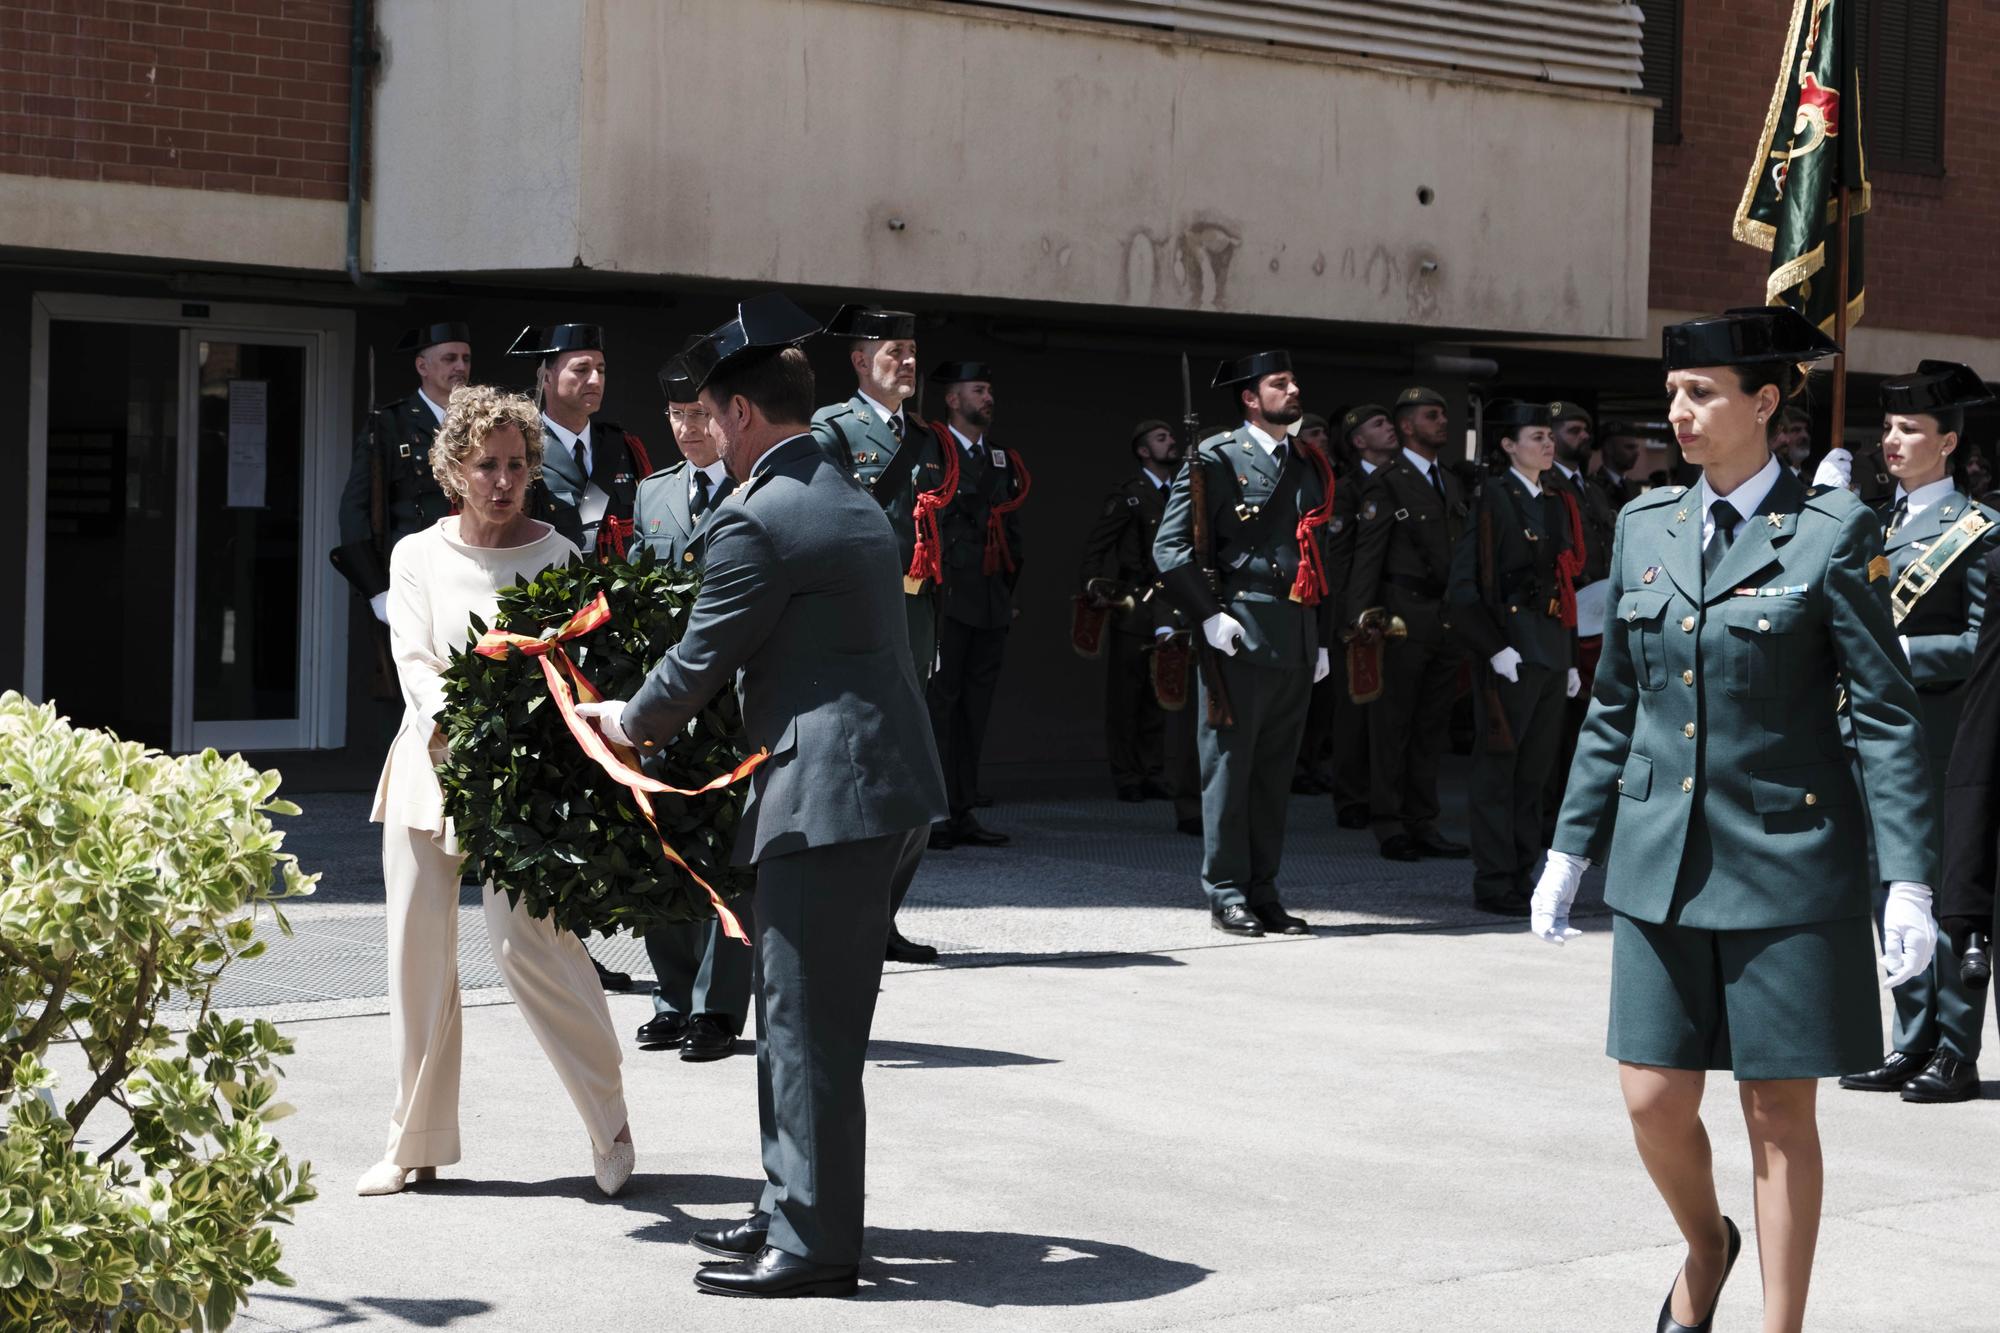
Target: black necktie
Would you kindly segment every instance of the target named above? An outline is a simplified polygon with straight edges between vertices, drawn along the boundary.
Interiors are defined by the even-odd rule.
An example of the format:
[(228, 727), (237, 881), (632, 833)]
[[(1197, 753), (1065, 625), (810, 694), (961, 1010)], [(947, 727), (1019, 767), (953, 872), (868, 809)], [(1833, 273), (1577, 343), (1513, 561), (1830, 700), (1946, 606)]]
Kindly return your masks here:
[(1710, 510), (1714, 526), (1710, 540), (1704, 551), (1703, 566), (1705, 580), (1712, 577), (1725, 557), (1732, 542), (1736, 526), (1741, 522), (1741, 516), (1727, 500), (1716, 500)]
[(1909, 518), (1909, 502), (1906, 494), (1898, 503), (1893, 513), (1888, 529), (1888, 533), (1893, 535)]
[(573, 455), (580, 478), (587, 481), (589, 477), (586, 448), (583, 442), (579, 437), (573, 447)]
[(904, 441), (906, 428), (905, 419), (901, 413), (896, 413), (889, 416), (888, 423), (899, 444)]
[(691, 501), (691, 515), (698, 518), (710, 507), (710, 482), (707, 473), (698, 470), (695, 474), (695, 491)]
[(1448, 507), (1448, 501), (1439, 470), (1434, 462), (1428, 466), (1428, 479), (1440, 498), (1441, 503)]

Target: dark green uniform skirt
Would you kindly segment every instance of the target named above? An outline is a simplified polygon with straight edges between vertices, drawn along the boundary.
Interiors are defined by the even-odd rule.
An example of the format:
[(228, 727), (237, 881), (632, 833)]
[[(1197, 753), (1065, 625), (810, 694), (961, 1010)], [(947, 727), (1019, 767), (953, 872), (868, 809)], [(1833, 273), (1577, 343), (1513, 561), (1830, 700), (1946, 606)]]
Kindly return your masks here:
[(1874, 1068), (1880, 1061), (1882, 1026), (1871, 922), (1867, 917), (1758, 930), (1717, 931), (1645, 922), (1614, 912), (1611, 999), (1607, 1054), (1622, 1062), (1678, 1069), (1731, 1070), (1739, 1081), (1830, 1077)]

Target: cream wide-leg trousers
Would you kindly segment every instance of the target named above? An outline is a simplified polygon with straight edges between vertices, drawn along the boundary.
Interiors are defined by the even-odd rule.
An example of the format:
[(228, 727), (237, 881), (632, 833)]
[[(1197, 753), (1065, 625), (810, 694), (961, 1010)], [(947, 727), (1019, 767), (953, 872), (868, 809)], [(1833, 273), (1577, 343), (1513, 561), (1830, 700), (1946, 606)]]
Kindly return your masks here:
[[(457, 934), (461, 856), (445, 850), (434, 832), (384, 823), (383, 857), (387, 904), (387, 957), (393, 1064), (397, 1071), (397, 1091), (385, 1159), (405, 1168), (449, 1164), (460, 1160), (458, 1113), (461, 1048), (461, 1010), (458, 985)], [(515, 907), (489, 885), (484, 892), (484, 912), (490, 945), (507, 988), (581, 1114), (595, 1150), (606, 1153), (627, 1119), (620, 1072), (621, 1053), (604, 996), (588, 954), (576, 936)]]

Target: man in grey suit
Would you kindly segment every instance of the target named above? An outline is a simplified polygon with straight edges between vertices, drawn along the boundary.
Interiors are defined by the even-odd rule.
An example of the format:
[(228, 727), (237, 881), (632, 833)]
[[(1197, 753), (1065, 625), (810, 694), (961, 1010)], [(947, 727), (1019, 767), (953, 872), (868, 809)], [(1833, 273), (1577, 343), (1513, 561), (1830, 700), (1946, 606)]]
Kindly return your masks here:
[(825, 457), (808, 432), (814, 380), (798, 344), (819, 327), (784, 297), (769, 294), (741, 304), (737, 317), (683, 354), (689, 385), (697, 388), (737, 489), (708, 521), (704, 580), (682, 642), (663, 658), (629, 703), (586, 706), (609, 738), (648, 748), (666, 745), (734, 675), (749, 748), (770, 754), (754, 776), (738, 834), (736, 861), (757, 866), (759, 1109), (767, 1183), (756, 1215), (736, 1227), (698, 1234), (695, 1244), (732, 1262), (704, 1266), (695, 1280), (704, 1291), (746, 1296), (847, 1295), (855, 1290), (862, 1241), (866, 1125), (861, 1080), (888, 930), (891, 878), (910, 841), (945, 813), (943, 781), (910, 658), (894, 536), (878, 504)]
[[(636, 1032), (643, 1049), (678, 1048), (682, 1061), (703, 1062), (733, 1055), (747, 1015), (752, 983), (752, 952), (725, 937), (717, 920), (710, 921), (649, 929), (644, 940), (656, 980), (653, 1014)], [(632, 547), (650, 551), (660, 562), (698, 574), (708, 519), (735, 488), (708, 428), (708, 416), (686, 384), (684, 366), (677, 357), (661, 370), (660, 381), (669, 403), (668, 420), (684, 460), (647, 476), (639, 485), (634, 503)], [(754, 905), (747, 894), (734, 908), (747, 923)]]

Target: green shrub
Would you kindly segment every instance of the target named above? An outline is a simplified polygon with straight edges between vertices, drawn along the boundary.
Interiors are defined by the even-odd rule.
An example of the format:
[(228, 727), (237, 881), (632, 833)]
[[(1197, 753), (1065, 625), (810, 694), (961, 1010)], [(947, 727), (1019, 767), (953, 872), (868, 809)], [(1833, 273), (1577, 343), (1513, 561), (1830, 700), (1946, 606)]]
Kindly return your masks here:
[[(274, 797), (280, 777), (210, 751), (178, 758), (81, 727), (11, 691), (0, 695), (0, 1023), (15, 1021), (0, 1043), (0, 1327), (8, 1330), (223, 1329), (256, 1281), (288, 1285), (273, 1227), (314, 1196), (308, 1163), (292, 1164), (266, 1127), (292, 1109), (276, 1099), (277, 1058), (293, 1048), (270, 1022), (223, 1021), (208, 1008), (213, 988), (229, 962), (261, 953), (255, 917), (266, 908), (288, 932), (275, 901), (312, 892), (268, 816), (298, 811)], [(88, 1085), (61, 1105), (43, 1055), (55, 1041), (74, 1041), (90, 1069)], [(177, 992), (195, 1003), (192, 1026), (178, 1040), (158, 1011)], [(91, 1146), (83, 1150), (85, 1124), (102, 1109)]]
[[(445, 673), (444, 726), (450, 757), (439, 769), (444, 799), (472, 879), (487, 880), (530, 913), (582, 936), (704, 920), (716, 915), (706, 893), (663, 855), (633, 796), (583, 753), (561, 717), (538, 662), (515, 652), (497, 660), (466, 651), (455, 654)], [(653, 664), (681, 639), (699, 585), (691, 575), (657, 562), (649, 550), (632, 563), (568, 563), (501, 593), (496, 627), (531, 637), (560, 626), (603, 592), (611, 610), (610, 622), (563, 647), (605, 698), (630, 699)], [(654, 818), (677, 852), (726, 899), (753, 886), (753, 872), (729, 865), (747, 782), (698, 797), (666, 795), (653, 798)], [(732, 769), (745, 757), (735, 690), (726, 689), (646, 768), (649, 776), (691, 790)]]

